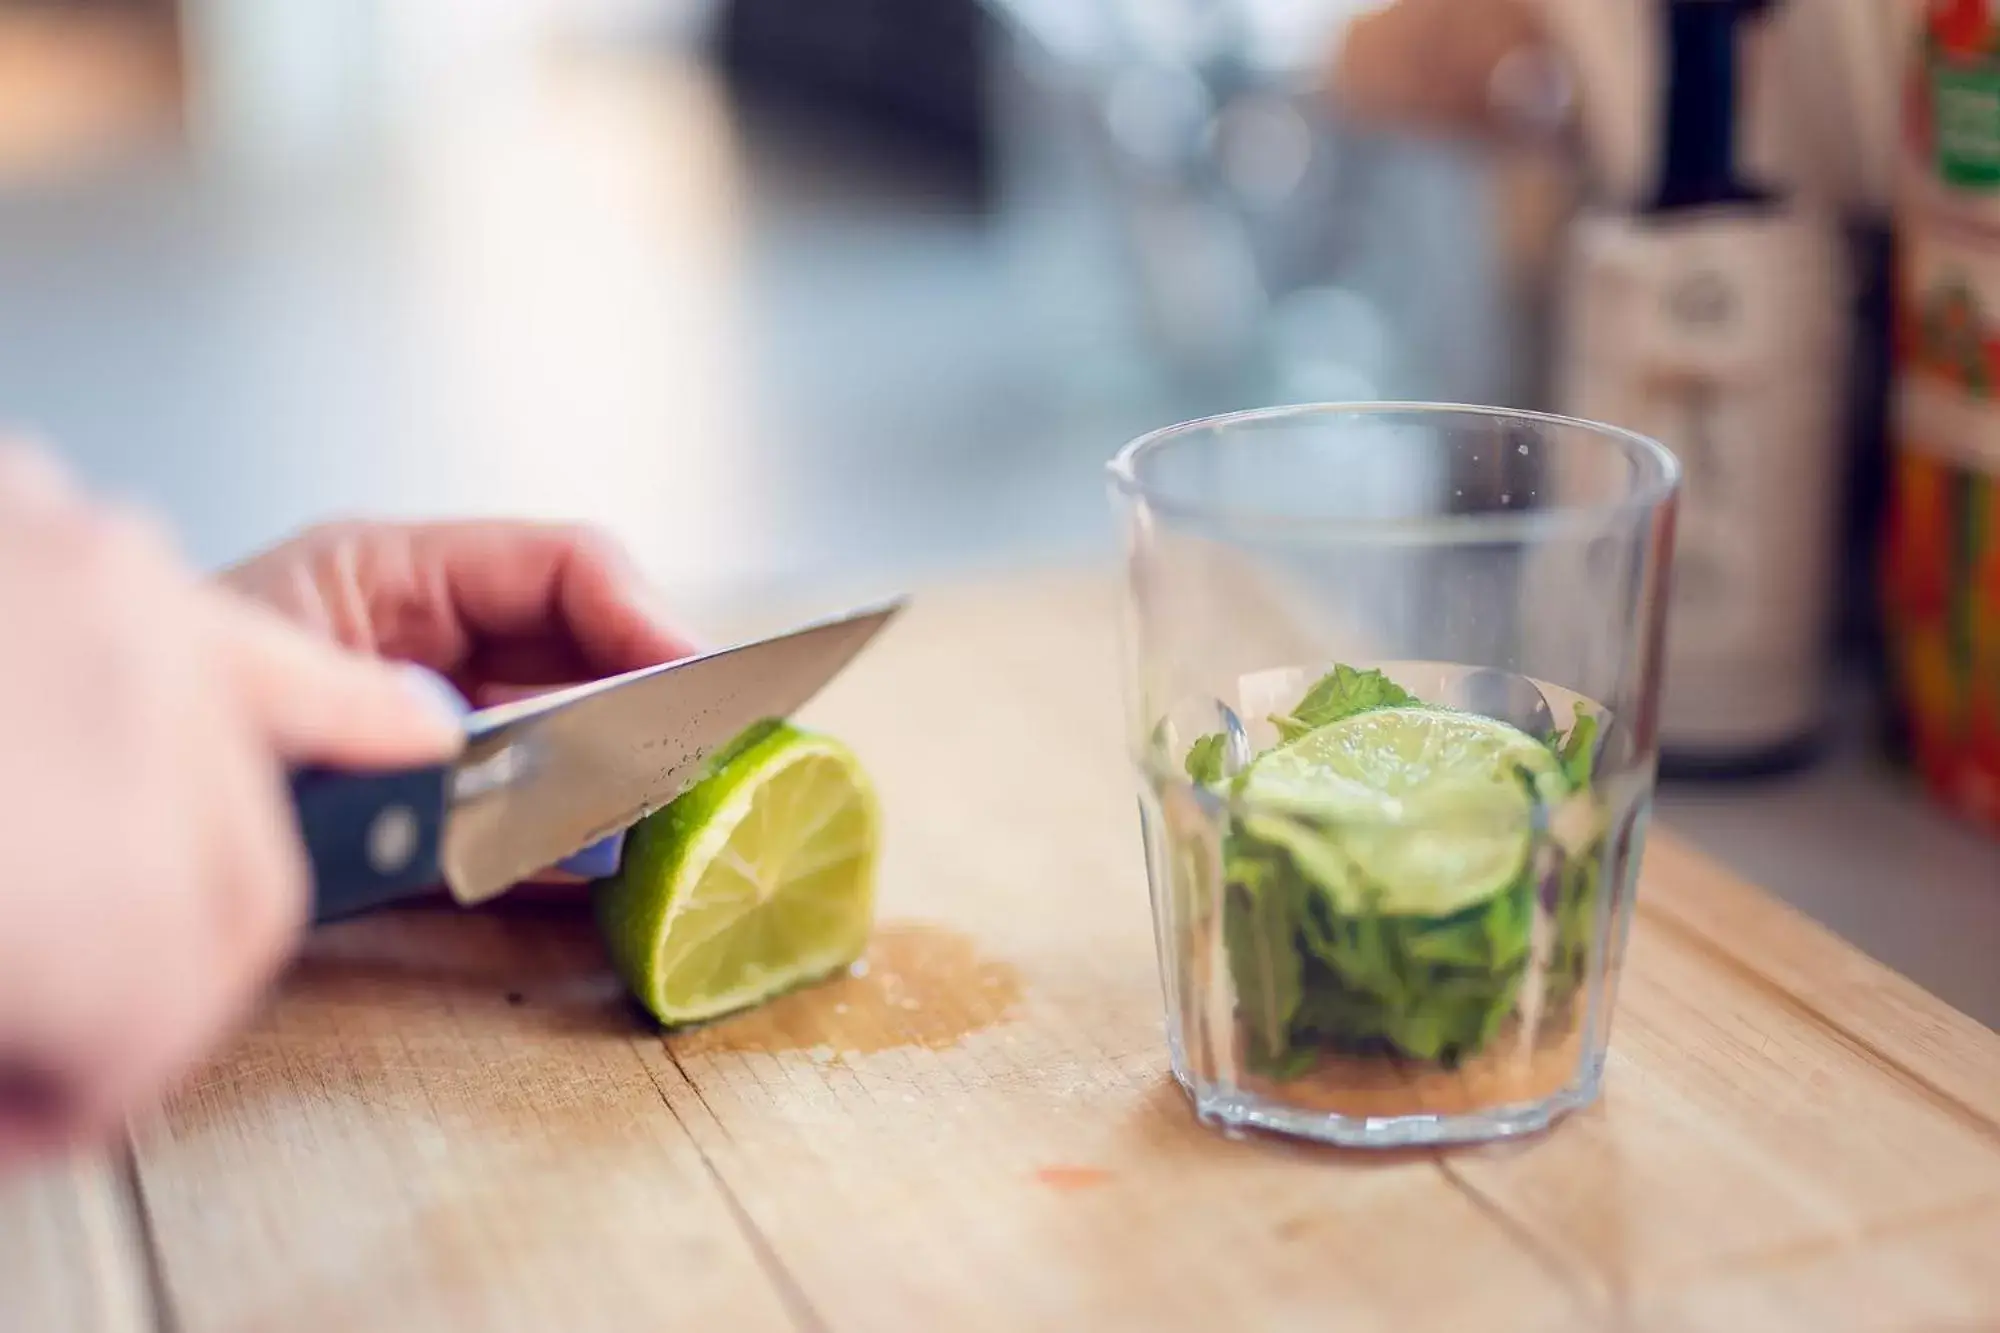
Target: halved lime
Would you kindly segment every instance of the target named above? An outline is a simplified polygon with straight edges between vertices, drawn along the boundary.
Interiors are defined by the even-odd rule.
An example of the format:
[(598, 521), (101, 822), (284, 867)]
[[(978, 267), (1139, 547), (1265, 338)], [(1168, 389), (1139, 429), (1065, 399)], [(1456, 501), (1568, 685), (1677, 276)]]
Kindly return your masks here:
[(706, 1020), (750, 1006), (845, 967), (862, 953), (871, 931), (880, 818), (874, 791), (854, 754), (831, 738), (780, 725), (768, 729), (726, 755), (710, 775), (628, 833), (620, 872), (595, 892), (599, 922), (617, 968), (637, 998), (665, 1024), (678, 1025)]
[(1247, 832), (1289, 851), (1301, 869), (1329, 893), (1339, 911), (1446, 917), (1516, 884), (1530, 854), (1533, 828), (1530, 783), (1545, 797), (1560, 795), (1560, 766), (1548, 747), (1510, 725), (1480, 715), (1422, 706), (1377, 709), (1321, 727), (1258, 758), (1246, 772), (1240, 794), (1250, 811), (1242, 821)]

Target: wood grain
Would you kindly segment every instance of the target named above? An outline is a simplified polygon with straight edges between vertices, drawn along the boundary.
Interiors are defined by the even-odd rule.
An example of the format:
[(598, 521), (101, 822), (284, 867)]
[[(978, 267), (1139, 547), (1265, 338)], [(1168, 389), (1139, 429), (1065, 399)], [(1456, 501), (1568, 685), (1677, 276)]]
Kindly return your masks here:
[(174, 1319), (185, 1333), (273, 1328), (1344, 1329), (1873, 1329), (2000, 1325), (2000, 1171), (2000, 1039), (1655, 832), (1602, 1103), (1533, 1143), (1471, 1152), (1358, 1156), (1223, 1138), (1195, 1125), (1168, 1070), (1106, 586), (1053, 578), (931, 593), (807, 714), (854, 744), (880, 784), (888, 820), (878, 930), (865, 970), (703, 1030), (661, 1038), (622, 1003), (582, 916), (556, 908), (405, 912), (324, 933), (258, 1025), (139, 1141), (139, 1163)]
[(117, 1167), (99, 1157), (79, 1157), (38, 1167), (17, 1177), (0, 1179), (0, 1331), (66, 1330), (76, 1333), (137, 1333), (154, 1325), (142, 1248), (135, 1226), (136, 1212)]
[(1959, 1217), (1974, 1226), (2000, 1208), (2000, 1153), (1992, 1126), (1968, 1123), (1950, 1108), (1918, 1095), (1893, 1071), (1819, 1027), (1794, 1019), (1752, 982), (1715, 966), (1710, 955), (1674, 933), (1640, 928), (1633, 942), (1604, 1101), (1529, 1150), (1498, 1149), (1453, 1157), (1448, 1168), (1524, 1226), (1595, 1290), (1616, 1304), (1638, 1304), (1712, 1274), (1736, 1273), (1809, 1254), (1864, 1256), (1868, 1240), (1938, 1217)]
[(666, 1108), (638, 1048), (650, 1045), (603, 968), (590, 927), (573, 912), (458, 914), (420, 910), (330, 929), (316, 942), (268, 1014), (138, 1142), (137, 1157), (177, 1326), (183, 1330), (518, 1329), (631, 1330), (665, 1310), (694, 1327), (764, 1330), (790, 1327), (776, 1293), (684, 1129)]
[[(1863, 955), (1823, 927), (1680, 842), (1662, 839), (1648, 859), (1652, 889), (1643, 900), (1642, 910), (1651, 920), (1676, 927), (1786, 996), (1805, 1013), (1836, 1030), (1979, 1119), (2000, 1124), (2000, 1061), (1995, 1061), (1995, 1034), (1983, 1024), (1941, 1003), (1909, 979)], [(1912, 873), (1920, 873), (1921, 856), (1912, 848)]]

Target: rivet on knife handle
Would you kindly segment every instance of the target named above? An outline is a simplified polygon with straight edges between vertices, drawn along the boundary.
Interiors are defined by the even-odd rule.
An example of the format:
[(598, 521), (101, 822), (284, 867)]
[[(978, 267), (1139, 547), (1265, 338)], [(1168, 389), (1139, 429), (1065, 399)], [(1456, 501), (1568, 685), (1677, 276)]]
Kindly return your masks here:
[(313, 884), (312, 923), (323, 924), (412, 897), (441, 883), (440, 848), (448, 804), (449, 770), (438, 768), (367, 774), (310, 769), (293, 773), (291, 783), (294, 804), (310, 864)]

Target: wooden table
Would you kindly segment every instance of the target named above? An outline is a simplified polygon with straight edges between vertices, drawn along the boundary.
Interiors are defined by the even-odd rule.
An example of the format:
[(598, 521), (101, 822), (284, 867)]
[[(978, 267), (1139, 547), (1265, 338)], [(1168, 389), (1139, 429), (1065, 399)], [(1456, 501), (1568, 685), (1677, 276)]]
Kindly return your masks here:
[(0, 1329), (225, 1332), (342, 1329), (782, 1330), (1175, 1329), (1917, 1329), (2000, 1327), (2000, 1038), (1664, 836), (1653, 835), (1604, 1101), (1533, 1143), (1454, 1153), (1365, 1156), (1220, 1137), (1196, 1125), (1168, 1072), (1132, 792), (1124, 765), (1112, 609), (1102, 583), (1050, 580), (942, 590), (916, 606), (810, 713), (858, 747), (883, 788), (889, 835), (871, 969), (710, 1029), (663, 1040), (623, 1000), (580, 913), (541, 904), (470, 914), (421, 908), (325, 931), (241, 1040), (133, 1139), (129, 1161), (72, 1163), (0, 1189)]

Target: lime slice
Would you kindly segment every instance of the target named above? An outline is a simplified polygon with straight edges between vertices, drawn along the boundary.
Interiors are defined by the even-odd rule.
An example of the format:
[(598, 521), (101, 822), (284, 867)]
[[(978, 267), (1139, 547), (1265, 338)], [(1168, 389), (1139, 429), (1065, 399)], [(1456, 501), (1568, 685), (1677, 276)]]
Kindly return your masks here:
[(1516, 884), (1532, 849), (1532, 804), (1522, 769), (1545, 799), (1563, 794), (1559, 764), (1549, 748), (1514, 727), (1482, 716), (1432, 707), (1395, 707), (1370, 711), (1324, 726), (1263, 755), (1246, 771), (1241, 797), (1252, 812), (1244, 817), (1246, 832), (1289, 851), (1301, 869), (1329, 893), (1340, 911), (1444, 918)]
[(637, 998), (665, 1024), (679, 1025), (718, 1017), (832, 973), (855, 960), (865, 948), (872, 923), (880, 815), (873, 789), (852, 753), (832, 739), (783, 725), (767, 729), (729, 754), (710, 775), (629, 832), (619, 874), (599, 886), (596, 897), (599, 922), (617, 968)]

